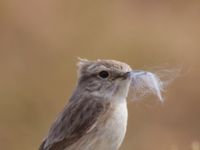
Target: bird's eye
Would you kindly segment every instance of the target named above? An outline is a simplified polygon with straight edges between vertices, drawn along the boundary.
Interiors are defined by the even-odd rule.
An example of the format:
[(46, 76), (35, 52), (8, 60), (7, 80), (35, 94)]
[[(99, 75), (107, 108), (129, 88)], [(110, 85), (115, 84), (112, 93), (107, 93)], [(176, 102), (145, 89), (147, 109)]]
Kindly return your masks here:
[(105, 78), (103, 79), (108, 78), (109, 74), (108, 71), (102, 71), (99, 73), (99, 77), (103, 78)]

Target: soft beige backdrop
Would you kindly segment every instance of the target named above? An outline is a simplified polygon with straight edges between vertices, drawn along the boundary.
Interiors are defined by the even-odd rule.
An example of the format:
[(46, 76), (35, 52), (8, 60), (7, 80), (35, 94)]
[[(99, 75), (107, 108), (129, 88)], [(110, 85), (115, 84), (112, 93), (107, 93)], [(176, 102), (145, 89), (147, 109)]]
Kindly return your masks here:
[(200, 2), (196, 0), (170, 0), (166, 1), (154, 0), (114, 0), (110, 1), (102, 0), (97, 1), (87, 0), (83, 1), (79, 0), (0, 0), (0, 67), (1, 71), (0, 76), (0, 146), (2, 150), (33, 150), (37, 149), (43, 137), (45, 136), (50, 125), (69, 98), (76, 82), (76, 68), (77, 56), (90, 59), (104, 58), (109, 59), (115, 59), (127, 62), (135, 69), (151, 69), (155, 67), (168, 68), (176, 68), (177, 66), (182, 68), (181, 76), (170, 85), (165, 93), (165, 102), (162, 106), (156, 101), (129, 102), (129, 120), (126, 138), (120, 150), (183, 150), (198, 149), (200, 140), (200, 44)]

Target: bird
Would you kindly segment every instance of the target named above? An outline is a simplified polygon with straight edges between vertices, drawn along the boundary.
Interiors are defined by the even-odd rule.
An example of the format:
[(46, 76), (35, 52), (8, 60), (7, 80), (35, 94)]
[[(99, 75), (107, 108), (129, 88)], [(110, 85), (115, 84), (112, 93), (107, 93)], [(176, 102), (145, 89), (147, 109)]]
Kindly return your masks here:
[(124, 139), (127, 127), (128, 114), (127, 107), (127, 97), (129, 90), (131, 82), (131, 67), (126, 63), (114, 60), (106, 60), (102, 59), (95, 60), (79, 59), (78, 66), (78, 77), (75, 89), (72, 95), (67, 104), (66, 104), (53, 123), (50, 128), (47, 135), (42, 142), (38, 150), (118, 150), (120, 147)]

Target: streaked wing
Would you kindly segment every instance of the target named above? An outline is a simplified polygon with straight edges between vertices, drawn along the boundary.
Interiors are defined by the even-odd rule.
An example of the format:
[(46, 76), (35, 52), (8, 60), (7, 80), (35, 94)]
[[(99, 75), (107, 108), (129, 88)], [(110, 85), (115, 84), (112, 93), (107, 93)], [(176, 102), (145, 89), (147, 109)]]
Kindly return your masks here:
[(109, 105), (108, 103), (103, 103), (102, 101), (93, 99), (89, 97), (87, 97), (87, 98), (74, 101), (73, 100), (69, 102), (69, 103), (64, 110), (58, 117), (56, 121), (53, 124), (49, 131), (49, 133), (47, 137), (43, 142), (40, 147), (39, 150), (62, 150), (67, 147), (73, 144), (83, 136), (89, 132), (91, 132), (91, 128), (94, 128), (95, 124), (99, 117), (105, 113), (108, 109)]

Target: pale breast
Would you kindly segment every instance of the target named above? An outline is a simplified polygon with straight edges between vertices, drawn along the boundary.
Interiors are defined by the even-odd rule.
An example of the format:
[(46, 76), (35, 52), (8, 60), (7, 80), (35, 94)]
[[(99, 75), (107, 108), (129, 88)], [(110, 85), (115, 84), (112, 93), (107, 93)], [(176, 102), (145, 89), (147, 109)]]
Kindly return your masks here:
[(127, 112), (127, 106), (126, 101), (123, 101), (113, 105), (110, 111), (108, 113), (110, 114), (105, 114), (104, 117), (99, 120), (95, 126), (96, 126), (94, 130), (87, 135), (83, 137), (78, 141), (72, 145), (68, 148), (65, 150), (118, 150), (124, 138), (126, 132), (127, 122), (128, 113)]
[(121, 102), (117, 104), (116, 105), (113, 110), (110, 117), (103, 128), (100, 131), (102, 137), (103, 145), (105, 145), (106, 146), (108, 150), (117, 150), (120, 146), (121, 145), (124, 138), (126, 132), (127, 122), (128, 113), (127, 112), (127, 106), (126, 102)]

